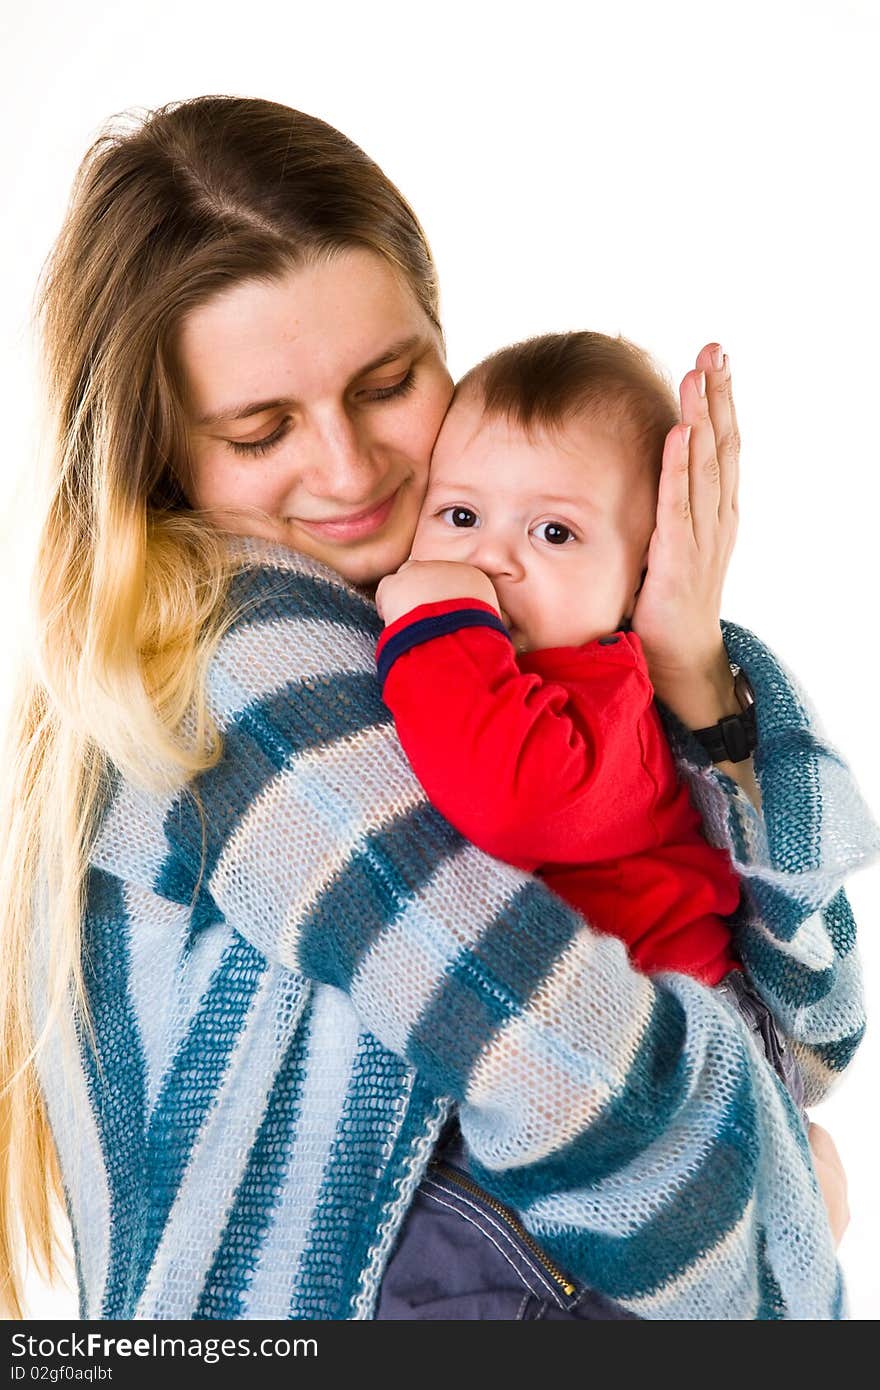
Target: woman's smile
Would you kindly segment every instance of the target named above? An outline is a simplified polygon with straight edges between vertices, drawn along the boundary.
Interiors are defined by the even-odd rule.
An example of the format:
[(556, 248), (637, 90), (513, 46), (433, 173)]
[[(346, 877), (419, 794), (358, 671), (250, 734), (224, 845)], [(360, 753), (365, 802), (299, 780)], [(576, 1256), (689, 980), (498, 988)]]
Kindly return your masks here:
[(323, 520), (315, 520), (299, 517), (290, 518), (296, 525), (324, 539), (350, 542), (372, 535), (383, 527), (389, 517), (403, 485), (399, 484), (393, 492), (382, 500), (357, 512), (342, 517)]

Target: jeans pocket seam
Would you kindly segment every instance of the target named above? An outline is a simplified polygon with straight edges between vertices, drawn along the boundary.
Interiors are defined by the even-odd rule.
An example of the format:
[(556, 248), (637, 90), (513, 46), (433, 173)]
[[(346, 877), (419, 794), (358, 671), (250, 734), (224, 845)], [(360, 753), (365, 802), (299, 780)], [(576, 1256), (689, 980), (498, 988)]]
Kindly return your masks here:
[[(570, 1306), (559, 1295), (546, 1271), (542, 1269), (532, 1254), (517, 1241), (515, 1233), (495, 1215), (486, 1211), (457, 1190), (451, 1191), (433, 1177), (422, 1181), (421, 1189), (424, 1196), (455, 1212), (483, 1235), (495, 1248), (517, 1275), (523, 1284), (539, 1301), (550, 1296), (562, 1309)], [(522, 1268), (483, 1225), (461, 1208), (465, 1206), (474, 1211), (505, 1240), (532, 1276), (531, 1283)], [(453, 1197), (455, 1201), (444, 1201), (435, 1193), (428, 1190), (427, 1184), (436, 1185), (445, 1198)], [(534, 1287), (539, 1280), (541, 1288)]]

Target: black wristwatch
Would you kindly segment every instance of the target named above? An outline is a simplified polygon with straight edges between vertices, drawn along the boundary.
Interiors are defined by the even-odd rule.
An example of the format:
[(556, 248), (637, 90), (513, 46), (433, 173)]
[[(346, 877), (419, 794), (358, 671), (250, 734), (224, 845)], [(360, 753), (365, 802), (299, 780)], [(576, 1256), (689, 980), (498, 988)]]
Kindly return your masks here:
[(734, 691), (741, 708), (741, 714), (724, 717), (715, 725), (692, 731), (693, 735), (706, 750), (714, 762), (728, 761), (741, 762), (749, 758), (757, 745), (754, 692), (743, 670), (731, 662), (731, 669), (734, 675)]

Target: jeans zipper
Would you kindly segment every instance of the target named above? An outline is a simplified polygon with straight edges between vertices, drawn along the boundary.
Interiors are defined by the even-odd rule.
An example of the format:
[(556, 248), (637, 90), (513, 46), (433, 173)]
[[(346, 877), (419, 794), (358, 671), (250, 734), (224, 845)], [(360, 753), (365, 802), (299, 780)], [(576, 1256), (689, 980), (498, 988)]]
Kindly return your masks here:
[(541, 1248), (513, 1213), (458, 1170), (437, 1160), (432, 1160), (429, 1166), (492, 1209), (505, 1222), (528, 1249), (567, 1296), (571, 1297), (578, 1291)]

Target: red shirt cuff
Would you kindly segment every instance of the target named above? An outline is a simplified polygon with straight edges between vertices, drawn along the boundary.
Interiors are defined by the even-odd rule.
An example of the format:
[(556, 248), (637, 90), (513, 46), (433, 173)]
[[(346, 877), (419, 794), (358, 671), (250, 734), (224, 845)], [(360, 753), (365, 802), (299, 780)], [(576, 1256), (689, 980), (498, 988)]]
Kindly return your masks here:
[(438, 617), (459, 611), (464, 612), (476, 610), (486, 613), (495, 619), (499, 618), (498, 610), (490, 604), (475, 598), (455, 598), (420, 604), (407, 612), (386, 627), (377, 642), (376, 653), (377, 660), (390, 640), (411, 625), (422, 620)]

